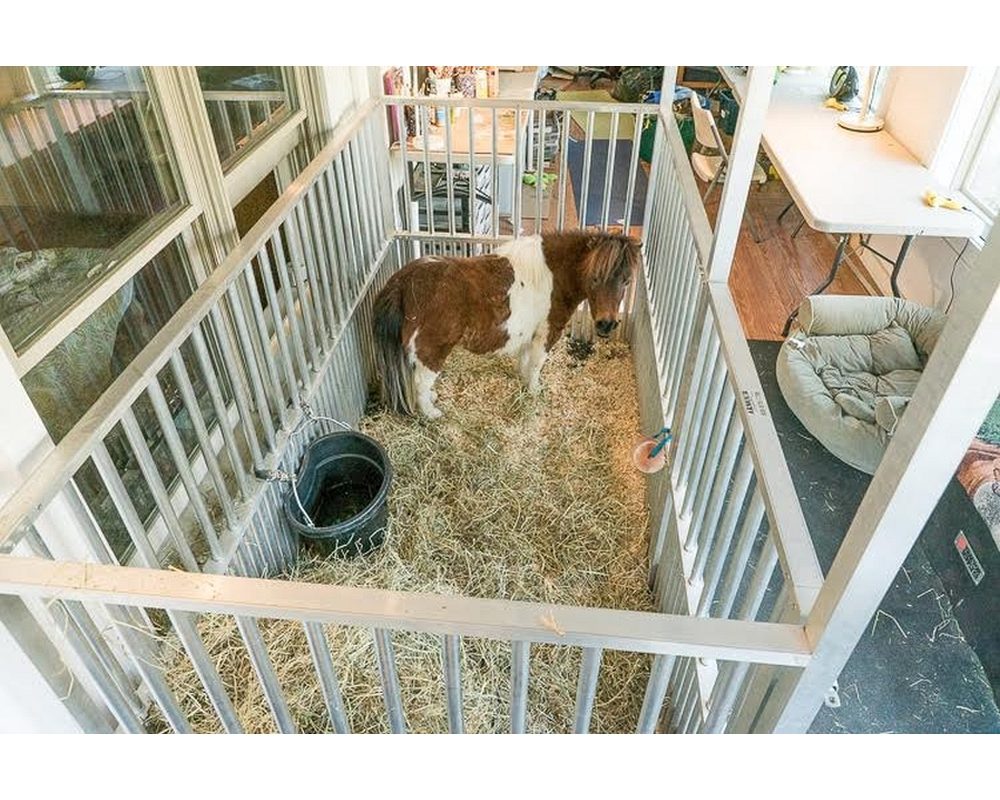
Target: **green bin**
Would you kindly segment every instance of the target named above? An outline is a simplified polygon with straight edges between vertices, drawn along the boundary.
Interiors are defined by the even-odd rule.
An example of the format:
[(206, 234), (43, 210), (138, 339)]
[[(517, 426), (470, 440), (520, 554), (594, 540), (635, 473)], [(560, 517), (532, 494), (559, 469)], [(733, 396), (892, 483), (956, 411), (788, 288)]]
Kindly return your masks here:
[[(651, 164), (655, 142), (656, 126), (657, 119), (651, 116), (645, 120), (640, 140), (640, 159)], [(694, 140), (694, 125), (692, 117), (674, 113), (674, 115), (686, 150), (689, 155), (692, 151)]]
[(720, 129), (728, 135), (733, 136), (735, 132), (739, 109), (739, 105), (732, 94), (729, 90), (723, 90), (719, 92), (720, 104), (720, 118), (721, 120)]

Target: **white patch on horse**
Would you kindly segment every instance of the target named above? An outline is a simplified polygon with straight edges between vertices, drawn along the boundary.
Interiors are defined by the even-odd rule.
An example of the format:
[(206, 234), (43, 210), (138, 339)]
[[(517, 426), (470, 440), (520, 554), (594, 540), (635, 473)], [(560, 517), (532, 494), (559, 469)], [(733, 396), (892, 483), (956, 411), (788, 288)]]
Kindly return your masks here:
[(416, 339), (419, 332), (418, 327), (411, 336), (407, 344), (406, 349), (409, 364), (413, 370), (412, 377), (412, 382), (413, 393), (416, 398), (418, 408), (421, 414), (431, 419), (436, 419), (442, 416), (442, 412), (435, 405), (437, 394), (433, 388), (439, 373), (433, 371), (424, 365), (416, 354)]
[(508, 339), (501, 352), (508, 355), (518, 354), (531, 346), (541, 328), (546, 327), (551, 304), (553, 281), (552, 273), (545, 260), (541, 236), (535, 235), (516, 239), (503, 245), (495, 251), (496, 255), (506, 257), (512, 266), (514, 275), (508, 294), (510, 313), (504, 327)]

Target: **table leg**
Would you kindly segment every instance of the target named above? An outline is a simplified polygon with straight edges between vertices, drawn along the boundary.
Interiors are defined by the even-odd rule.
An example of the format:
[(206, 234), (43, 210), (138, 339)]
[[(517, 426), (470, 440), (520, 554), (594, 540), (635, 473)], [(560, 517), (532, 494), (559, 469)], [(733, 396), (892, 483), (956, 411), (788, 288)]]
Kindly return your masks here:
[(890, 282), (893, 296), (897, 298), (901, 296), (897, 280), (904, 260), (907, 254), (914, 237), (912, 234), (904, 237), (896, 260), (893, 265)]
[[(810, 293), (811, 295), (820, 294), (833, 282), (835, 278), (840, 265), (844, 259), (846, 249), (850, 236), (849, 232), (840, 235), (837, 248), (830, 272), (825, 282), (815, 290)], [(797, 316), (799, 309), (795, 309), (788, 317), (782, 331), (782, 336), (787, 336), (793, 321)]]
[(777, 217), (777, 221), (780, 223), (785, 214), (793, 207), (795, 201), (790, 201), (781, 212)]

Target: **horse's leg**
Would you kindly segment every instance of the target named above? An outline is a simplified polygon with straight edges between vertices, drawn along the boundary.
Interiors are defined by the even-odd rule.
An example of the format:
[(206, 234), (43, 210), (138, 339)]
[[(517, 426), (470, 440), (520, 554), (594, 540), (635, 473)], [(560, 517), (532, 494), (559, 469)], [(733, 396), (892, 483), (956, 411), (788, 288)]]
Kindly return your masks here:
[(417, 359), (414, 374), (414, 385), (418, 408), (421, 414), (430, 419), (436, 419), (442, 416), (442, 411), (435, 406), (436, 393), (433, 388), (435, 382), (439, 374), (426, 366)]
[(540, 373), (547, 356), (546, 343), (548, 336), (547, 326), (543, 325), (538, 329), (530, 342), (522, 351), (520, 361), (522, 378), (530, 394), (538, 394), (541, 390)]

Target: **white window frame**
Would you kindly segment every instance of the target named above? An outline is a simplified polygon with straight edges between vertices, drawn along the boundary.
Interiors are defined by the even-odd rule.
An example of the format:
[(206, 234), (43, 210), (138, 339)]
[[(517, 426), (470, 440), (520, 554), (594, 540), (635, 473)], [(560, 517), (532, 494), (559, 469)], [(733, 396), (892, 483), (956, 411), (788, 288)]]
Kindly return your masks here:
[(1000, 212), (994, 212), (984, 206), (968, 188), (971, 177), (979, 164), (986, 135), (992, 123), (1000, 124), (1000, 68), (996, 68), (983, 104), (983, 110), (978, 116), (969, 136), (968, 143), (962, 157), (956, 174), (955, 187), (969, 203), (971, 208), (984, 219), (986, 225), (982, 235), (982, 242), (988, 236), (989, 230), (1000, 218)]
[[(45, 331), (31, 342), (22, 352), (18, 353), (0, 324), (0, 351), (13, 365), (18, 378), (22, 378), (38, 364), (105, 302), (140, 271), (168, 245), (189, 230), (203, 211), (203, 205), (198, 201), (197, 192), (182, 167), (183, 157), (169, 128), (167, 110), (154, 88), (154, 83), (150, 68), (142, 67), (142, 73), (161, 127), (161, 135), (169, 149), (179, 200), (177, 207), (153, 218), (115, 248), (122, 260), (81, 295), (52, 322)], [(200, 282), (205, 276), (204, 266), (190, 259), (196, 282)]]

